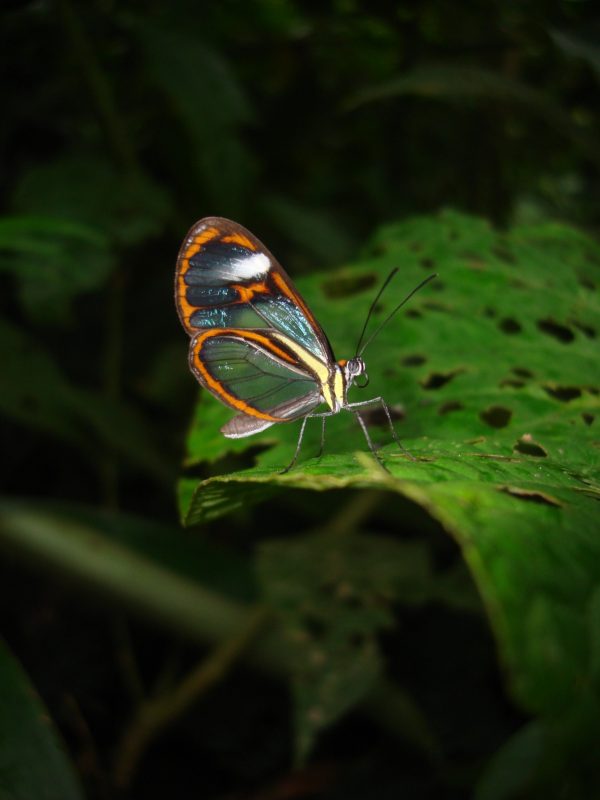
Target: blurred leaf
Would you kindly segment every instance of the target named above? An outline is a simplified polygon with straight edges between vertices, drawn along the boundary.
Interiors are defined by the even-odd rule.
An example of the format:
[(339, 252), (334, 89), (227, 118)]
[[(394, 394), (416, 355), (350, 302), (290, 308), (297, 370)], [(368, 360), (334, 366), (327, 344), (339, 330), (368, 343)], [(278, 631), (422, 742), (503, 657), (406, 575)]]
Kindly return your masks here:
[(136, 386), (137, 392), (151, 402), (163, 408), (172, 408), (179, 409), (181, 405), (181, 398), (186, 396), (186, 391), (189, 387), (187, 365), (181, 362), (181, 341), (164, 344), (157, 350), (147, 371), (138, 382)]
[[(164, 566), (157, 555), (166, 542), (157, 542), (151, 528), (145, 530), (145, 521), (137, 521), (138, 530), (133, 533), (130, 526), (136, 524), (134, 520), (113, 522), (111, 535), (106, 533), (106, 520), (97, 522), (92, 511), (88, 516), (77, 511), (63, 512), (59, 509), (5, 500), (0, 503), (0, 542), (3, 548), (18, 554), (30, 564), (43, 564), (46, 570), (84, 586), (86, 591), (98, 593), (114, 604), (137, 611), (152, 622), (180, 635), (202, 642), (220, 641), (233, 633), (244, 621), (248, 608), (202, 586), (197, 577), (190, 577), (191, 566), (185, 569), (174, 554)], [(199, 549), (189, 545), (188, 558), (198, 565)], [(186, 543), (173, 541), (174, 553), (185, 551)]]
[(305, 37), (309, 32), (309, 24), (304, 10), (291, 0), (259, 0), (252, 6), (252, 11), (260, 24), (260, 28), (269, 34), (293, 39)]
[(39, 322), (65, 320), (70, 302), (82, 293), (96, 289), (104, 282), (113, 264), (107, 236), (96, 228), (65, 218), (22, 216), (0, 217), (0, 270), (12, 272), (17, 282), (20, 297), (27, 314)]
[(249, 558), (206, 537), (199, 537), (196, 533), (188, 532), (175, 525), (168, 525), (138, 516), (93, 507), (55, 502), (31, 502), (27, 503), (29, 509), (83, 526), (168, 570), (182, 577), (190, 579), (206, 588), (242, 602), (255, 602), (257, 595), (256, 582)]
[(585, 31), (569, 32), (556, 29), (551, 29), (549, 33), (552, 40), (566, 55), (575, 58), (581, 59), (588, 63), (595, 73), (597, 78), (600, 79), (600, 47), (598, 43), (598, 25), (596, 25), (596, 29), (587, 27)]
[(389, 81), (361, 90), (349, 98), (343, 106), (347, 112), (369, 103), (406, 96), (413, 96), (460, 103), (475, 101), (480, 104), (492, 101), (517, 104), (524, 113), (537, 116), (552, 127), (571, 139), (593, 161), (600, 164), (600, 149), (597, 138), (584, 132), (574, 123), (572, 118), (550, 94), (492, 71), (475, 66), (459, 66), (452, 64), (440, 64), (419, 67)]
[(4, 643), (0, 639), (0, 798), (6, 800), (83, 800), (83, 793), (46, 710), (24, 672)]
[(71, 383), (63, 374), (53, 359), (40, 344), (17, 327), (0, 318), (0, 412), (35, 430), (42, 430), (71, 443), (77, 444), (97, 462), (99, 444), (121, 454), (131, 463), (162, 480), (170, 478), (169, 468), (142, 419), (123, 402), (113, 401), (98, 393), (79, 388)]
[(423, 585), (431, 575), (425, 543), (403, 544), (372, 535), (362, 536), (335, 532), (263, 543), (259, 551), (258, 568), (266, 599), (280, 613), (290, 649), (295, 708), (295, 739), (297, 760), (301, 762), (306, 758), (317, 733), (359, 702), (372, 690), (381, 670), (381, 657), (375, 636), (379, 630), (394, 624), (390, 606), (393, 601), (412, 599), (423, 591)]
[[(382, 281), (392, 267), (402, 265), (400, 297), (434, 268), (440, 278), (412, 300), (410, 306), (383, 330), (367, 353), (371, 396), (383, 395), (391, 403), (401, 400), (406, 413), (396, 429), (416, 461), (410, 461), (391, 444), (381, 451), (391, 475), (378, 468), (349, 418), (341, 414), (329, 421), (325, 455), (318, 463), (309, 457), (318, 449), (318, 424), (308, 432), (300, 465), (285, 476), (277, 472), (293, 454), (298, 425), (276, 425), (253, 441), (279, 444), (256, 455), (257, 468), (211, 478), (187, 490), (184, 517), (188, 525), (229, 512), (256, 499), (291, 488), (316, 491), (369, 487), (397, 492), (422, 506), (456, 538), (484, 601), (516, 699), (531, 714), (540, 715), (554, 762), (565, 764), (567, 779), (580, 779), (569, 772), (570, 750), (583, 762), (586, 745), (600, 736), (600, 686), (595, 678), (597, 642), (587, 622), (600, 584), (600, 540), (597, 536), (600, 461), (596, 430), (600, 413), (596, 342), (600, 329), (600, 301), (597, 288), (600, 251), (597, 243), (576, 230), (552, 222), (499, 233), (480, 220), (450, 212), (433, 219), (418, 218), (381, 229), (360, 263), (343, 271), (361, 286), (368, 275)], [(335, 346), (344, 341), (347, 354), (367, 308), (373, 290), (328, 297), (332, 277), (314, 276), (299, 283), (318, 319), (324, 322)], [(189, 441), (189, 462), (202, 461), (206, 452), (217, 458), (218, 426), (231, 415), (204, 393)], [(393, 307), (397, 297), (390, 288), (370, 329)], [(253, 445), (251, 440), (223, 441), (221, 454)], [(372, 432), (378, 441), (390, 439), (378, 419), (372, 418)]]
[(464, 562), (458, 562), (448, 569), (435, 575), (431, 582), (431, 586), (428, 599), (438, 601), (447, 607), (460, 611), (480, 615), (482, 611), (481, 598), (477, 592), (470, 574)]
[(145, 54), (148, 72), (164, 92), (190, 135), (195, 169), (202, 182), (201, 191), (213, 208), (230, 208), (234, 214), (246, 192), (251, 169), (250, 157), (241, 140), (240, 128), (253, 120), (253, 113), (250, 104), (232, 69), (222, 55), (198, 37), (197, 32), (171, 30), (154, 25), (147, 21), (138, 20), (134, 24)]
[[(249, 604), (236, 602), (236, 597), (255, 602), (255, 587), (248, 563), (195, 537), (190, 539), (184, 532), (125, 515), (57, 503), (2, 501), (0, 505), (0, 547), (33, 565), (43, 565), (45, 570), (76, 586), (80, 585), (87, 594), (98, 593), (113, 605), (139, 612), (152, 623), (180, 636), (205, 644), (219, 642), (236, 635), (254, 613)], [(425, 720), (409, 696), (392, 684), (381, 682), (367, 701), (365, 709), (379, 719), (393, 709), (393, 720), (385, 721), (397, 734), (428, 754), (435, 745)], [(276, 625), (257, 641), (249, 656), (252, 663), (272, 673), (287, 674), (290, 668), (290, 654)], [(416, 550), (417, 558), (396, 564), (399, 582), (410, 568), (425, 563)], [(405, 584), (409, 589), (415, 578), (411, 575)], [(376, 615), (385, 621), (386, 610)], [(409, 551), (396, 550), (398, 554), (408, 555)], [(390, 572), (380, 565), (379, 572)]]
[(526, 725), (510, 738), (493, 757), (478, 782), (474, 796), (474, 800), (514, 800), (526, 796), (527, 786), (532, 779), (539, 762), (543, 747), (542, 739), (543, 733), (539, 724), (534, 722)]
[(268, 196), (262, 203), (263, 210), (275, 228), (279, 229), (289, 241), (296, 245), (297, 250), (306, 252), (319, 263), (324, 264), (339, 263), (348, 258), (355, 248), (355, 241), (330, 214), (324, 211), (319, 212), (279, 196)]
[[(163, 188), (146, 176), (124, 175), (107, 159), (97, 154), (69, 154), (31, 167), (23, 172), (14, 195), (14, 207), (22, 213), (36, 214), (84, 223), (95, 231), (97, 236), (117, 247), (134, 245), (160, 233), (170, 209), (169, 199)], [(82, 257), (79, 268), (84, 273), (87, 265)]]

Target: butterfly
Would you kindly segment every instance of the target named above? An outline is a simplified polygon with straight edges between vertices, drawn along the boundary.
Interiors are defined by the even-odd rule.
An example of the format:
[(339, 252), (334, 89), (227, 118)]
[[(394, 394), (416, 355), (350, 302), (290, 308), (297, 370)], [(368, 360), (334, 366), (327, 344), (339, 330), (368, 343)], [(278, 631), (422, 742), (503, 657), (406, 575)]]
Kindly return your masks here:
[[(175, 296), (178, 313), (183, 326), (191, 338), (189, 353), (190, 369), (202, 386), (237, 414), (221, 428), (223, 436), (234, 439), (253, 435), (275, 424), (302, 420), (294, 456), (283, 472), (289, 471), (298, 460), (307, 421), (313, 418), (321, 419), (321, 456), (324, 445), (326, 419), (342, 410), (352, 411), (361, 427), (370, 450), (383, 466), (360, 411), (375, 406), (383, 410), (394, 440), (403, 449), (394, 428), (389, 407), (381, 396), (357, 402), (348, 402), (348, 390), (354, 384), (363, 388), (369, 382), (362, 353), (379, 331), (414, 293), (435, 276), (431, 275), (407, 296), (379, 326), (367, 341), (363, 342), (368, 323), (378, 300), (397, 270), (392, 271), (380, 289), (368, 312), (354, 358), (336, 360), (327, 337), (308, 306), (278, 261), (254, 235), (237, 223), (220, 217), (207, 217), (195, 223), (186, 236), (178, 254), (175, 283)], [(328, 410), (315, 411), (323, 404)]]

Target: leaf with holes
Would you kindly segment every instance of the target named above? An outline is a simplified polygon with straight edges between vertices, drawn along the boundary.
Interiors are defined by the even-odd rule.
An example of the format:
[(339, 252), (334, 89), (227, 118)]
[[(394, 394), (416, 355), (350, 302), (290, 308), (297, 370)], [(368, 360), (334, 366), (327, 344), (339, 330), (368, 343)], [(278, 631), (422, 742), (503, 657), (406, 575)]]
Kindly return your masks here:
[[(218, 429), (230, 416), (212, 397), (202, 396), (189, 434), (187, 464), (192, 466), (228, 455), (256, 462), (252, 469), (211, 477), (198, 484), (186, 477), (180, 487), (184, 523), (191, 525), (292, 488), (313, 491), (373, 487), (399, 493), (422, 506), (457, 539), (486, 605), (517, 700), (530, 713), (540, 715), (547, 727), (546, 744), (564, 755), (586, 739), (579, 734), (599, 727), (600, 684), (591, 669), (598, 638), (589, 623), (600, 583), (600, 539), (596, 536), (600, 493), (598, 337), (600, 333), (600, 247), (583, 233), (554, 222), (499, 232), (481, 220), (448, 211), (435, 218), (418, 218), (381, 228), (356, 264), (325, 276), (316, 274), (298, 284), (330, 337), (338, 357), (352, 356), (360, 326), (376, 288), (394, 266), (401, 272), (379, 303), (372, 329), (410, 289), (432, 270), (439, 275), (387, 326), (364, 354), (370, 377), (369, 396), (383, 395), (393, 408), (397, 432), (415, 460), (398, 451), (378, 415), (366, 416), (373, 437), (379, 443), (388, 474), (373, 460), (352, 417), (342, 413), (328, 421), (325, 455), (317, 461), (319, 423), (309, 424), (299, 465), (285, 476), (278, 473), (293, 455), (298, 425), (276, 425), (255, 438), (234, 441), (219, 438)], [(360, 397), (360, 388), (351, 389), (351, 399)]]

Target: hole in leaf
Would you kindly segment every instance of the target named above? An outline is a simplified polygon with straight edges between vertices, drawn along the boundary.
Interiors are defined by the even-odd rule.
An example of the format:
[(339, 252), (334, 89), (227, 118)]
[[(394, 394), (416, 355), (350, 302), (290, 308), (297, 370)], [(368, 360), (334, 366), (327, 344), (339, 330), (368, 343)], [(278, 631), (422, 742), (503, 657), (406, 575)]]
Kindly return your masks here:
[(508, 494), (521, 500), (556, 507), (561, 507), (562, 503), (556, 498), (551, 495), (542, 492), (529, 490), (511, 486), (504, 486), (497, 489), (501, 492)]
[(526, 385), (524, 381), (512, 378), (504, 378), (500, 383), (500, 387), (522, 388)]
[(365, 634), (361, 632), (355, 632), (350, 636), (349, 643), (352, 648), (356, 650), (362, 650), (365, 646), (368, 640)]
[(534, 375), (529, 369), (521, 367), (513, 367), (511, 370), (513, 373), (523, 378), (533, 378)]
[(411, 318), (418, 319), (416, 318), (421, 318), (422, 316), (421, 312), (415, 309), (410, 309), (405, 312), (405, 316)]
[(479, 416), (487, 425), (497, 429), (505, 427), (508, 425), (512, 416), (512, 410), (502, 406), (493, 405), (481, 412)]
[(30, 395), (21, 395), (21, 406), (23, 410), (30, 412), (34, 412), (38, 410), (38, 401), (34, 396)]
[(421, 381), (422, 387), (427, 390), (434, 390), (440, 388), (452, 380), (464, 370), (458, 369), (446, 373), (436, 372), (431, 373)]
[(595, 419), (595, 415), (591, 413), (587, 412), (583, 412), (585, 413), (582, 413), (582, 418), (586, 425), (591, 426), (593, 423)]
[(533, 439), (530, 434), (525, 434), (517, 442), (513, 449), (523, 454), (538, 457), (547, 457), (547, 453), (542, 446), (533, 441)]
[(324, 637), (327, 631), (327, 626), (321, 618), (314, 614), (305, 614), (302, 620), (303, 626), (312, 639), (319, 639)]
[(445, 312), (449, 312), (449, 308), (445, 305), (439, 302), (430, 300), (423, 303), (423, 306), (429, 310), (434, 311)]
[[(388, 427), (389, 423), (385, 412), (381, 406), (373, 406), (375, 407), (359, 412), (362, 418), (368, 426), (381, 427)], [(404, 407), (400, 404), (396, 404), (388, 406), (392, 420), (401, 420), (405, 418), (406, 414)]]
[(363, 603), (360, 597), (354, 593), (348, 591), (348, 593), (340, 595), (340, 598), (347, 609), (355, 611), (361, 609), (363, 605)]
[(334, 597), (338, 592), (338, 583), (331, 579), (322, 582), (319, 587), (320, 591), (328, 597)]
[(450, 413), (454, 411), (462, 410), (464, 407), (464, 405), (458, 401), (449, 401), (439, 406), (438, 412), (440, 415), (444, 415)]
[(341, 274), (333, 275), (333, 276), (322, 283), (322, 289), (326, 297), (330, 299), (335, 299), (352, 296), (361, 292), (375, 285), (377, 281), (377, 276), (373, 273), (360, 275)]
[(496, 244), (492, 249), (492, 253), (499, 259), (509, 264), (515, 264), (517, 260), (515, 256), (509, 249), (505, 244)]
[(514, 318), (506, 317), (501, 320), (498, 324), (499, 328), (505, 333), (511, 335), (521, 332), (522, 328), (520, 324)]
[(547, 394), (556, 399), (562, 402), (568, 402), (574, 399), (581, 397), (582, 392), (580, 388), (576, 387), (555, 386), (545, 385), (543, 387)]
[(586, 335), (588, 338), (592, 339), (596, 337), (596, 330), (592, 326), (585, 324), (580, 321), (576, 320), (571, 320), (571, 324)]
[(402, 363), (404, 366), (413, 367), (419, 366), (425, 363), (427, 359), (425, 356), (417, 354), (407, 356), (402, 359)]
[(551, 336), (564, 343), (569, 343), (573, 341), (574, 335), (571, 329), (549, 318), (542, 320), (538, 320), (537, 325), (538, 329), (544, 333)]
[(464, 251), (460, 254), (461, 258), (465, 259), (467, 267), (473, 270), (481, 270), (485, 268), (486, 264), (485, 260), (476, 252), (466, 250), (468, 251)]
[(482, 259), (473, 259), (467, 262), (467, 267), (475, 271), (482, 271), (486, 269), (486, 262)]
[(435, 266), (435, 262), (432, 258), (428, 257), (427, 257), (420, 259), (420, 266), (426, 270), (433, 270), (434, 266)]

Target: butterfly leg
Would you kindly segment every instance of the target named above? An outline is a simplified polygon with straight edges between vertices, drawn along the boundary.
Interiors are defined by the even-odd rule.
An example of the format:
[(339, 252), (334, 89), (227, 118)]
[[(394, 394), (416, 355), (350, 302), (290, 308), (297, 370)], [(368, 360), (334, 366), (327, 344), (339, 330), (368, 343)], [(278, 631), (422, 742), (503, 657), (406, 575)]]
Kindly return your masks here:
[(326, 416), (321, 416), (321, 437), (319, 451), (317, 457), (318, 460), (323, 456), (325, 441), (325, 436)]
[(299, 435), (295, 452), (290, 462), (279, 474), (284, 474), (290, 471), (295, 464), (299, 455), (306, 425), (309, 418), (309, 416), (305, 416), (302, 420)]
[(347, 404), (346, 408), (353, 409), (364, 407), (371, 405), (379, 404), (385, 413), (391, 434), (395, 442), (401, 451), (405, 453), (411, 460), (416, 460), (402, 444), (395, 430), (388, 405), (382, 396), (370, 399), (370, 400)]
[(291, 461), (285, 469), (280, 472), (280, 474), (284, 474), (291, 470), (295, 464), (299, 455), (306, 425), (308, 419), (317, 418), (321, 418), (322, 422), (321, 433), (321, 440), (319, 453), (317, 458), (321, 458), (324, 449), (325, 427), (326, 418), (331, 416), (337, 412), (328, 411), (330, 412), (325, 412), (307, 415), (303, 418), (295, 453)]
[(370, 450), (372, 454), (376, 459), (383, 469), (387, 472), (389, 472), (373, 443), (370, 436), (366, 425), (359, 412), (360, 411), (353, 411), (354, 414), (362, 430)]

